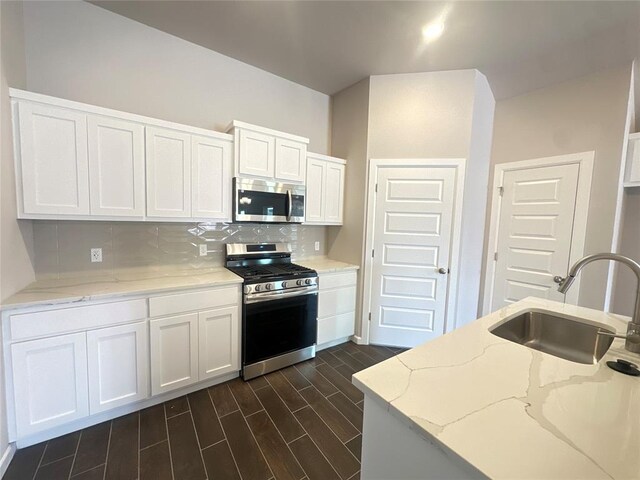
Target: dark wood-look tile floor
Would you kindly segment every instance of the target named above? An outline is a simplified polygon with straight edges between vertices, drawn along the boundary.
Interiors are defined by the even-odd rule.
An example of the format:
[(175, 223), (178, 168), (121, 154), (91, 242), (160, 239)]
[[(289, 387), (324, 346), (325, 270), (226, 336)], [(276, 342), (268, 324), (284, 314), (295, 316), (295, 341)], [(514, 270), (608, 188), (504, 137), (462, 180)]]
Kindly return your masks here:
[(363, 395), (350, 383), (352, 374), (395, 355), (405, 349), (376, 346), (357, 346), (351, 342), (319, 352), (315, 359), (245, 382), (237, 379), (42, 443), (18, 450), (3, 480), (105, 480), (109, 479), (128, 480), (216, 480), (220, 479), (255, 480), (346, 480), (359, 479), (363, 415)]

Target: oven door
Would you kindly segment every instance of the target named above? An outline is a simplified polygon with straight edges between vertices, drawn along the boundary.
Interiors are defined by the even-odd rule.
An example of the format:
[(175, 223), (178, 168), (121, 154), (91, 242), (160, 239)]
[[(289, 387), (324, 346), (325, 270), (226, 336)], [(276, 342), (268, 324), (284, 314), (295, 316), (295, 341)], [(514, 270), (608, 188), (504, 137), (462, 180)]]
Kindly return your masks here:
[(297, 350), (312, 346), (316, 343), (317, 333), (317, 320), (318, 294), (317, 290), (313, 292), (304, 291), (296, 292), (288, 292), (257, 300), (245, 298), (243, 321), (243, 366), (248, 365)]
[(253, 179), (234, 178), (234, 221), (239, 222), (280, 223), (304, 223), (304, 201), (305, 187), (300, 185), (292, 185)]

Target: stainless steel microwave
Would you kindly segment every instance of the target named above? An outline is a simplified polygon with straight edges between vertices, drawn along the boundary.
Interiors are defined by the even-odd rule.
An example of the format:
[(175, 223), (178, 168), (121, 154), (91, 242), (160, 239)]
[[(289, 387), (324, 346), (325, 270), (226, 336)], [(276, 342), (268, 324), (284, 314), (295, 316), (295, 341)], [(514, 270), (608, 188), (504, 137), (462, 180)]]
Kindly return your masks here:
[(233, 185), (233, 221), (238, 222), (269, 223), (302, 223), (305, 219), (305, 187), (301, 185), (286, 184), (256, 179), (240, 178), (234, 178)]

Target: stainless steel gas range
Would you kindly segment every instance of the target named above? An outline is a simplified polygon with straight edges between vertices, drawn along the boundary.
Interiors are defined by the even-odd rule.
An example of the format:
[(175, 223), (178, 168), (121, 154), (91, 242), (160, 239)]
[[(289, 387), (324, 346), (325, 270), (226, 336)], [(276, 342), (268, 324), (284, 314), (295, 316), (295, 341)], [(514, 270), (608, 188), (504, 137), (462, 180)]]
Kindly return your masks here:
[(291, 245), (283, 243), (265, 243), (261, 244), (226, 244), (226, 267), (244, 279), (243, 290), (242, 331), (242, 377), (247, 380), (314, 357), (317, 333), (318, 287), (317, 274), (314, 270), (291, 263)]

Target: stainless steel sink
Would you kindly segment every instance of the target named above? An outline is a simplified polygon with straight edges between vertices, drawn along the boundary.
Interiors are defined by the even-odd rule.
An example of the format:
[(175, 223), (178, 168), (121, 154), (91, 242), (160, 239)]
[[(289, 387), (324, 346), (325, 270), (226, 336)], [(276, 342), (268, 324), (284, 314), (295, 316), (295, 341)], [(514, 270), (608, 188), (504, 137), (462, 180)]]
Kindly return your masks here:
[(490, 332), (509, 341), (571, 361), (584, 364), (595, 364), (601, 359), (611, 346), (613, 338), (602, 335), (598, 335), (598, 331), (615, 332), (604, 326), (596, 326), (578, 321), (556, 316), (550, 313), (535, 311), (527, 311), (497, 326), (490, 328)]

